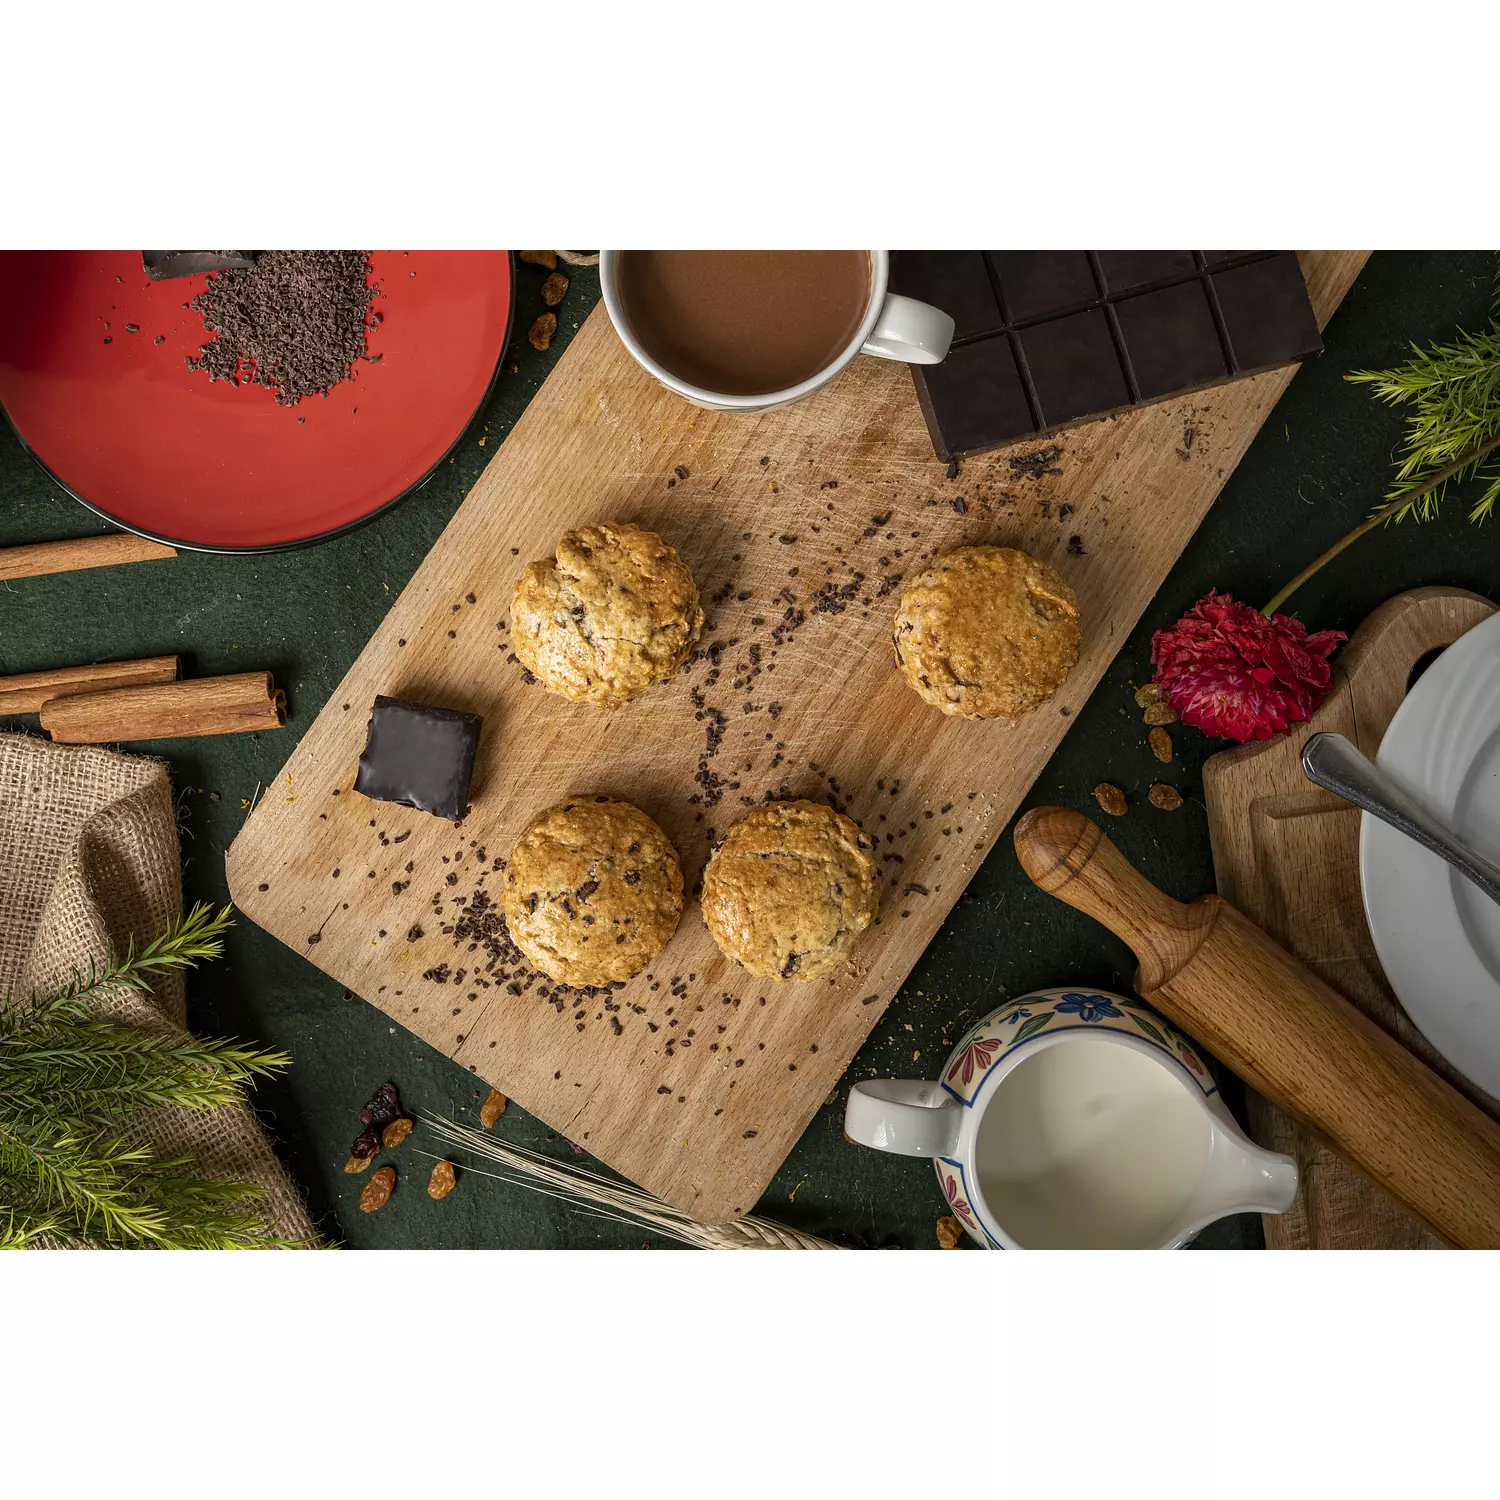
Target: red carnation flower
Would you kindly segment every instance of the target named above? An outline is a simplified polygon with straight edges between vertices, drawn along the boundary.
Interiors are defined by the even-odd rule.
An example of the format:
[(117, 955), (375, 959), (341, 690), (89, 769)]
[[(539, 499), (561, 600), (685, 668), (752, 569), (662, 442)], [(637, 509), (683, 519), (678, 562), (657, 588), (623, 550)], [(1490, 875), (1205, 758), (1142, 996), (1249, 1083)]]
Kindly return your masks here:
[(1212, 590), (1172, 627), (1155, 633), (1152, 644), (1153, 679), (1180, 720), (1207, 733), (1241, 741), (1265, 740), (1307, 720), (1331, 688), (1329, 657), (1347, 638), (1343, 632), (1328, 630), (1309, 635), (1301, 621), (1278, 614), (1269, 617)]

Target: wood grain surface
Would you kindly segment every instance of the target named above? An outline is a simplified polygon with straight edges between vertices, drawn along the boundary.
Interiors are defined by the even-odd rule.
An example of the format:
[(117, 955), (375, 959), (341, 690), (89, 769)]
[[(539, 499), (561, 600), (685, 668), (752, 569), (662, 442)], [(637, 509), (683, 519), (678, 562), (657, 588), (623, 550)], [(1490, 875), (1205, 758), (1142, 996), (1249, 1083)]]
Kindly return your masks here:
[[(1336, 660), (1334, 687), (1309, 724), (1286, 738), (1223, 752), (1206, 762), (1203, 777), (1218, 892), (1411, 1051), (1493, 1113), (1497, 1104), (1450, 1069), (1408, 1020), (1386, 983), (1365, 923), (1358, 866), (1360, 811), (1307, 781), (1299, 757), (1309, 734), (1341, 732), (1372, 758), (1407, 690), (1413, 666), (1491, 615), (1496, 605), (1467, 591), (1425, 587), (1394, 597), (1368, 618)], [(1263, 1218), (1270, 1248), (1441, 1248), (1437, 1238), (1314, 1136), (1259, 1095), (1250, 1095), (1251, 1133), (1261, 1145), (1296, 1156), (1303, 1175), (1298, 1197), (1289, 1213)]]
[(1332, 1148), (1440, 1238), (1460, 1248), (1500, 1248), (1500, 1125), (1219, 895), (1180, 904), (1151, 885), (1088, 818), (1074, 810), (1038, 807), (1018, 822), (1014, 841), (1023, 868), (1038, 885), (1106, 926), (1129, 944), (1141, 962), (1135, 986), (1142, 995), (1271, 1101), (1320, 1134)]
[[(801, 404), (754, 416), (701, 412), (660, 389), (629, 359), (600, 308), (591, 316), (242, 830), (227, 858), (231, 892), (243, 911), (334, 977), (627, 1176), (706, 1223), (748, 1213), (992, 845), (1290, 379), (1291, 369), (1228, 385), (972, 460), (950, 481), (934, 457), (907, 370), (861, 358), (827, 389)], [(653, 815), (679, 848), (691, 893), (712, 840), (751, 805), (778, 794), (832, 798), (878, 839), (886, 878), (882, 914), (843, 977), (810, 985), (752, 981), (718, 954), (691, 899), (674, 941), (654, 968), (605, 999), (561, 995), (496, 954), (481, 914), (513, 839), (543, 808), (573, 792), (621, 795)], [(708, 616), (701, 657), (681, 676), (613, 714), (565, 702), (523, 682), (506, 634), (511, 588), (526, 561), (551, 554), (561, 530), (617, 517), (655, 528), (676, 545), (698, 578)], [(901, 578), (954, 545), (991, 541), (1017, 545), (1056, 565), (1079, 593), (1084, 654), (1059, 695), (1019, 726), (957, 722), (924, 706), (893, 670), (888, 634)], [(485, 716), (470, 813), (459, 828), (351, 792), (376, 693), (431, 701)], [(1362, 252), (1316, 252), (1303, 257), (1315, 308), (1325, 321), (1364, 263)]]

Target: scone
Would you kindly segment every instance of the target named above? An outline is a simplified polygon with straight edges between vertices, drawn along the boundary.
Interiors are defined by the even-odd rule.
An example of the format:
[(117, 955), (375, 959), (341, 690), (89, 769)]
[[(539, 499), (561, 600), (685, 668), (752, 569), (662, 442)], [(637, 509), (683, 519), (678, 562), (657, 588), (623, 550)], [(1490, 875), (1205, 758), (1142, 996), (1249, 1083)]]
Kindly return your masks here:
[(755, 810), (732, 827), (713, 852), (704, 871), (701, 904), (704, 919), (718, 947), (755, 977), (805, 981), (825, 977), (844, 965), (857, 939), (879, 912), (880, 870), (869, 840), (852, 819), (824, 805), (804, 800), (773, 802)]
[(670, 676), (683, 664), (698, 639), (703, 621), (697, 586), (675, 550), (656, 534), (625, 522), (610, 522), (565, 533), (558, 541), (555, 558), (530, 562), (516, 585), (512, 605), (512, 643), (519, 661), (551, 691), (572, 700), (616, 707)]
[(683, 877), (675, 849), (656, 823), (633, 805), (605, 796), (574, 796), (543, 813), (515, 842), (507, 866), (502, 901), (510, 938), (533, 965), (555, 981), (573, 986), (597, 986), (631, 978), (660, 954), (675, 931), (683, 906)]
[(901, 596), (893, 636), (897, 662), (910, 686), (924, 699), (948, 714), (977, 719), (1019, 719), (1045, 701), (1062, 684), (1078, 657), (1080, 641), (1079, 614), (1075, 593), (1052, 567), (1018, 550), (988, 545), (961, 548), (943, 556), (912, 580)]

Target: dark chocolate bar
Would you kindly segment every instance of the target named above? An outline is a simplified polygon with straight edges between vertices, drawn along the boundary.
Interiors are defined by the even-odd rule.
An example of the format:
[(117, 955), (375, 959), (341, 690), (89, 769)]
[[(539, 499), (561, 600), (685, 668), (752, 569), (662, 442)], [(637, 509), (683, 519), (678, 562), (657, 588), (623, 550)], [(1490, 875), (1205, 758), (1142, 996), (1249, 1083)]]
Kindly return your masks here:
[(892, 256), (891, 289), (940, 307), (955, 318), (955, 342), (946, 360), (935, 366), (913, 366), (913, 376), (937, 454), (944, 461), (1306, 358), (1323, 349), (1315, 318), (1294, 252), (1135, 250), (1131, 251), (897, 251)]
[(377, 695), (370, 718), (366, 748), (359, 761), (355, 790), (374, 799), (397, 803), (450, 820), (460, 819), (465, 813), (482, 720), (473, 714)]
[(210, 272), (229, 270), (247, 270), (253, 266), (260, 252), (248, 251), (175, 251), (149, 250), (142, 252), (143, 269), (151, 280), (175, 279)]

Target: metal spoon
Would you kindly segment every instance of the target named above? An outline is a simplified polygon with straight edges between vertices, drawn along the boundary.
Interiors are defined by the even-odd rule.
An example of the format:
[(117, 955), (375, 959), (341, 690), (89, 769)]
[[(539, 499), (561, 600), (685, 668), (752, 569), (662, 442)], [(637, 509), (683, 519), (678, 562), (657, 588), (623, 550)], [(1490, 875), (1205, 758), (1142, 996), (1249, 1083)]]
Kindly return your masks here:
[(1321, 732), (1308, 738), (1301, 755), (1302, 768), (1310, 780), (1375, 816), (1451, 864), (1493, 900), (1500, 904), (1500, 867), (1478, 853), (1405, 792), (1342, 735)]

